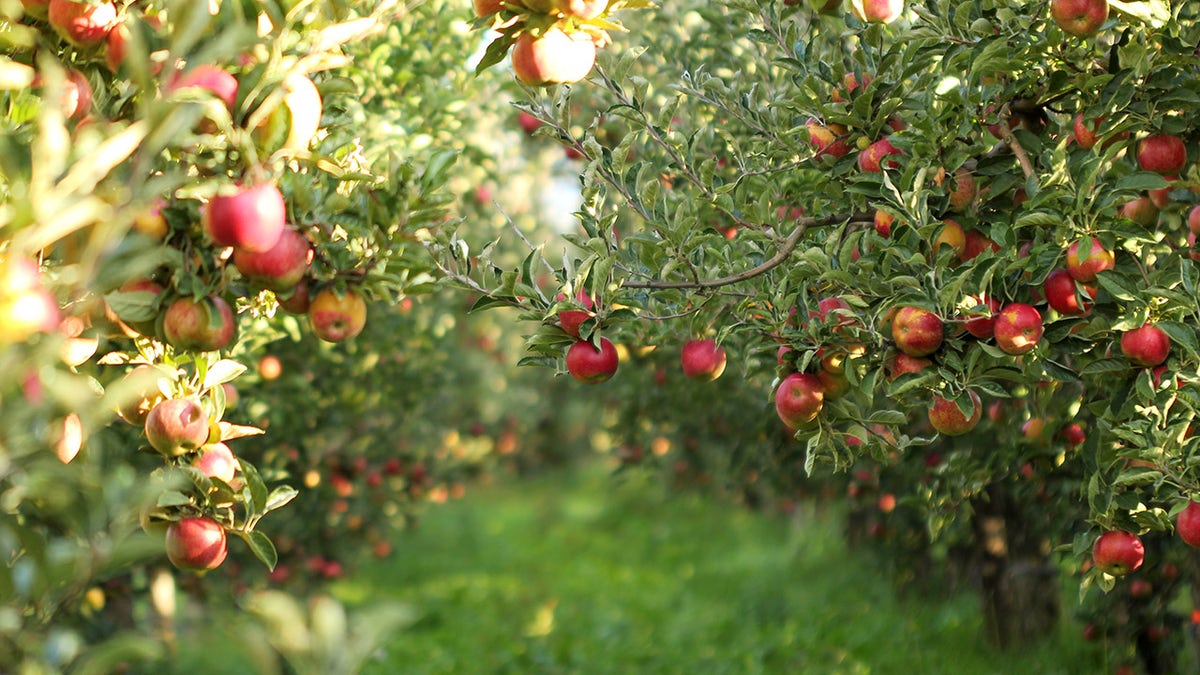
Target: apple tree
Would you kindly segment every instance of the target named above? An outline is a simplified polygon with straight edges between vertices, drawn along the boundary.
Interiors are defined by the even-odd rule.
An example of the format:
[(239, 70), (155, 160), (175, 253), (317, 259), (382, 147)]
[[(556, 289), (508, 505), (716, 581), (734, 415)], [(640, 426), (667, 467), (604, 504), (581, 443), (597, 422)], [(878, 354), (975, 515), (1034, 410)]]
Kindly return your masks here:
[[(582, 154), (580, 228), (563, 242), (532, 246), (524, 265), (507, 266), (467, 255), (467, 243), (448, 234), (438, 240), (442, 268), (453, 282), (485, 294), (476, 307), (517, 306), (532, 326), (524, 360), (592, 379), (622, 372), (602, 348), (606, 341), (678, 350), (691, 339), (712, 338), (759, 383), (758, 414), (789, 426), (796, 440), (781, 451), (764, 444), (762, 453), (799, 453), (802, 462), (772, 462), (781, 484), (798, 483), (822, 469), (913, 464), (910, 475), (922, 474), (932, 451), (934, 480), (907, 484), (903, 500), (922, 505), (932, 535), (956, 530), (983, 547), (985, 520), (994, 524), (990, 606), (995, 621), (1020, 615), (1022, 623), (994, 632), (1004, 644), (1042, 636), (1058, 615), (1057, 603), (1027, 618), (1018, 598), (1057, 595), (1052, 550), (1088, 570), (1081, 583), (1111, 589), (1141, 563), (1134, 540), (1175, 529), (1175, 517), (1200, 490), (1192, 432), (1197, 368), (1195, 225), (1197, 70), (1195, 8), (1184, 3), (1054, 2), (1040, 4), (862, 1), (813, 7), (789, 2), (734, 0), (629, 11), (618, 2), (588, 20), (563, 3), (506, 2), (480, 23), (499, 28), (492, 62), (512, 43), (512, 69), (530, 87), (522, 109), (542, 122), (542, 132)], [(587, 32), (612, 14), (632, 29), (613, 34), (582, 81), (523, 78), (520, 34)], [(1093, 544), (1109, 531), (1128, 534), (1116, 561)], [(1025, 578), (1035, 589), (1006, 593), (1029, 563), (1045, 572)], [(598, 356), (585, 362), (571, 356), (582, 342)], [(552, 285), (538, 282), (545, 268), (555, 270)]]

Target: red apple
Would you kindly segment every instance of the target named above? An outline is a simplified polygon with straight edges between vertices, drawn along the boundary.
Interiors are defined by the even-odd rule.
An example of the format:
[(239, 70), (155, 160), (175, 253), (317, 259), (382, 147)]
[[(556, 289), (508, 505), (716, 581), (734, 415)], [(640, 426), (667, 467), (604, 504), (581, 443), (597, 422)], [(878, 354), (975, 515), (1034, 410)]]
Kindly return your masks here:
[(236, 248), (232, 259), (235, 266), (248, 281), (276, 292), (285, 292), (295, 287), (307, 272), (313, 256), (313, 250), (307, 239), (299, 232), (290, 228), (284, 230), (277, 243), (267, 251), (258, 253)]
[(1085, 290), (1086, 295), (1081, 306), (1076, 289), (1076, 282), (1066, 269), (1059, 268), (1052, 271), (1047, 277), (1043, 285), (1043, 293), (1050, 306), (1064, 316), (1080, 315), (1084, 314), (1090, 309), (1091, 303), (1087, 301), (1087, 296), (1094, 296), (1094, 290), (1090, 289)]
[(998, 347), (1007, 354), (1018, 355), (1027, 353), (1035, 348), (1043, 333), (1042, 317), (1036, 308), (1024, 303), (1010, 303), (1001, 310), (994, 325), (994, 336)]
[(285, 296), (281, 296), (277, 295), (277, 300), (281, 309), (289, 313), (298, 315), (307, 313), (310, 307), (311, 301), (308, 279), (303, 277), (295, 286), (290, 293)]
[(232, 194), (218, 194), (211, 199), (204, 212), (203, 221), (212, 240), (220, 246), (231, 246), (253, 253), (265, 253), (277, 245), (286, 227), (286, 209), (283, 196), (278, 187), (268, 182), (252, 187), (241, 186)]
[(890, 237), (891, 232), (894, 221), (894, 216), (882, 210), (876, 210), (874, 216), (874, 228), (878, 234), (884, 237)]
[[(582, 288), (576, 294), (576, 299), (584, 308), (583, 310), (571, 309), (558, 311), (557, 315), (561, 328), (568, 334), (576, 338), (580, 337), (579, 331), (582, 324), (595, 316), (594, 310), (595, 304), (590, 296)], [(560, 294), (557, 299), (561, 300), (566, 297)]]
[(681, 350), (681, 361), (684, 374), (689, 378), (706, 381), (716, 380), (724, 371), (726, 364), (726, 353), (713, 339), (689, 340)]
[(1079, 113), (1076, 117), (1073, 124), (1073, 137), (1077, 145), (1084, 150), (1089, 150), (1094, 147), (1099, 137), (1099, 125), (1103, 118), (1093, 120), (1089, 126), (1082, 113)]
[(474, 0), (473, 4), (476, 16), (481, 18), (489, 16), (501, 10), (503, 7), (504, 0)]
[(1189, 500), (1188, 505), (1177, 515), (1176, 526), (1176, 530), (1182, 540), (1189, 545), (1193, 547), (1200, 547), (1200, 503)]
[[(1171, 200), (1170, 194), (1173, 188), (1169, 184), (1167, 187), (1147, 190), (1147, 196), (1157, 209), (1164, 209), (1170, 204)], [(1166, 180), (1171, 184), (1179, 180), (1179, 176), (1165, 176)]]
[(1200, 205), (1197, 205), (1188, 212), (1187, 223), (1189, 231), (1193, 234), (1200, 234)]
[(226, 107), (232, 111), (236, 103), (238, 87), (238, 81), (231, 73), (218, 66), (207, 64), (201, 64), (183, 72), (176, 72), (170, 80), (166, 88), (167, 93), (172, 93), (183, 89), (196, 88), (208, 91), (226, 104)]
[(583, 32), (568, 34), (557, 28), (552, 28), (536, 37), (527, 32), (518, 36), (513, 47), (511, 58), (513, 71), (518, 80), (531, 87), (578, 82), (589, 74), (595, 64), (596, 46), (589, 34)]
[(1145, 599), (1151, 596), (1153, 592), (1153, 585), (1148, 581), (1144, 579), (1133, 579), (1129, 585), (1129, 594), (1131, 598), (1138, 599)]
[(1139, 537), (1132, 533), (1116, 530), (1104, 532), (1096, 541), (1093, 547), (1093, 564), (1103, 572), (1113, 576), (1123, 576), (1139, 568), (1144, 560), (1144, 547)]
[(977, 193), (977, 184), (971, 172), (964, 167), (960, 167), (954, 174), (953, 185), (949, 195), (949, 206), (952, 211), (963, 212), (973, 204)]
[(964, 242), (959, 259), (964, 262), (972, 260), (986, 251), (1000, 252), (1000, 247), (996, 242), (978, 230), (967, 230), (964, 234)]
[(541, 126), (541, 122), (536, 117), (529, 113), (521, 110), (518, 115), (518, 124), (527, 135), (531, 135)]
[(870, 23), (879, 23), (888, 24), (893, 22), (900, 17), (904, 9), (904, 0), (851, 0), (851, 12), (859, 21)]
[(778, 416), (789, 427), (796, 430), (805, 428), (815, 420), (823, 407), (824, 389), (818, 377), (813, 375), (802, 373), (793, 373), (782, 380), (775, 394), (775, 403)]
[(974, 391), (968, 390), (967, 394), (970, 400), (971, 406), (970, 412), (966, 414), (961, 410), (955, 400), (945, 398), (939, 395), (933, 395), (932, 404), (928, 411), (928, 418), (932, 428), (945, 435), (960, 435), (971, 431), (981, 419), (983, 410), (980, 398)]
[(898, 352), (888, 361), (889, 380), (894, 379), (904, 374), (919, 373), (932, 365), (932, 361), (925, 358), (911, 356), (902, 352)]
[(207, 477), (219, 479), (227, 484), (232, 483), (239, 465), (231, 450), (225, 443), (218, 442), (202, 447), (199, 454), (193, 462), (193, 466)]
[(1151, 323), (1147, 323), (1140, 327), (1126, 331), (1120, 337), (1120, 348), (1123, 355), (1136, 365), (1143, 367), (1153, 367), (1158, 366), (1165, 362), (1169, 354), (1170, 346), (1170, 339), (1164, 331)]
[(357, 336), (365, 326), (367, 315), (367, 306), (364, 297), (351, 289), (340, 295), (332, 289), (326, 288), (317, 293), (310, 301), (308, 312), (310, 326), (317, 337), (328, 342), (341, 342)]
[(1153, 200), (1148, 196), (1144, 196), (1125, 203), (1119, 207), (1118, 211), (1120, 216), (1128, 219), (1140, 225), (1147, 227), (1153, 226), (1157, 221), (1160, 209), (1155, 205)]
[(943, 246), (950, 246), (955, 252), (957, 257), (960, 261), (965, 259), (967, 240), (965, 230), (956, 220), (946, 219), (941, 229), (931, 245), (936, 256)]
[(898, 349), (909, 356), (920, 357), (931, 354), (939, 349), (944, 339), (944, 328), (942, 320), (934, 313), (918, 307), (906, 306), (898, 310), (892, 320), (892, 334)]
[(1059, 435), (1066, 444), (1072, 446), (1077, 446), (1083, 444), (1086, 440), (1086, 434), (1080, 425), (1072, 422), (1059, 431)]
[(985, 294), (981, 294), (977, 296), (969, 296), (967, 300), (973, 304), (973, 308), (968, 309), (966, 313), (967, 319), (964, 323), (965, 329), (973, 336), (980, 339), (986, 339), (993, 336), (995, 320), (1001, 308), (998, 300)]
[(209, 296), (200, 300), (186, 296), (177, 299), (169, 305), (163, 317), (163, 337), (178, 350), (202, 352), (217, 351), (228, 347), (235, 338), (237, 325), (235, 316), (227, 301), (217, 296)]
[[(895, 147), (888, 138), (883, 138), (872, 143), (865, 149), (860, 152), (857, 159), (857, 163), (860, 170), (865, 172), (876, 173), (882, 172), (884, 168), (895, 168), (900, 165), (894, 160), (886, 159), (890, 156), (902, 154), (901, 150)], [(884, 0), (866, 0), (871, 3)]]
[(1168, 175), (1180, 173), (1187, 163), (1187, 152), (1183, 140), (1176, 136), (1165, 134), (1157, 134), (1141, 139), (1137, 145), (1136, 156), (1139, 165), (1142, 170)]
[(1066, 268), (1071, 277), (1082, 283), (1091, 283), (1095, 281), (1099, 272), (1113, 269), (1115, 265), (1114, 254), (1105, 248), (1099, 239), (1086, 237), (1071, 244), (1066, 254)]
[(130, 36), (130, 30), (124, 22), (117, 22), (107, 35), (105, 49), (105, 63), (111, 72), (116, 73), (125, 59), (128, 49), (128, 43)]
[(186, 517), (170, 524), (166, 530), (165, 545), (167, 556), (176, 567), (187, 570), (211, 570), (221, 565), (227, 554), (227, 542), (224, 528), (218, 522), (206, 517)]
[(567, 350), (566, 359), (567, 370), (578, 381), (589, 384), (597, 384), (609, 380), (617, 371), (619, 364), (619, 358), (615, 347), (609, 339), (602, 337), (598, 348), (589, 341), (577, 341)]
[(841, 158), (848, 154), (851, 149), (848, 143), (842, 139), (828, 126), (822, 124), (814, 119), (810, 119), (806, 122), (810, 143), (817, 151), (814, 157), (830, 156), (834, 158)]
[(97, 46), (107, 38), (108, 34), (117, 22), (117, 8), (112, 2), (102, 1), (95, 4), (70, 0), (50, 0), (47, 9), (48, 21), (61, 37), (77, 47), (86, 48)]
[(178, 456), (197, 450), (207, 443), (210, 432), (209, 419), (198, 401), (188, 398), (177, 398), (160, 401), (148, 414), (144, 426), (144, 431), (151, 446), (164, 455), (171, 457)]
[(1109, 9), (1107, 0), (1051, 0), (1050, 5), (1051, 16), (1055, 22), (1064, 32), (1077, 37), (1087, 37), (1095, 33), (1106, 20), (1108, 16)]

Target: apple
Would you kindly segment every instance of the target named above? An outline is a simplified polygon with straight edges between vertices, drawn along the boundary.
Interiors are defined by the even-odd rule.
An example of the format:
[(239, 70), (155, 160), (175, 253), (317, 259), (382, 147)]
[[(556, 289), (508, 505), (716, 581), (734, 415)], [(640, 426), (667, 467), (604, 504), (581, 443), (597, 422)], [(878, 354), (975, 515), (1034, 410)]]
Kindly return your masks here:
[(833, 318), (834, 332), (844, 332), (843, 328), (857, 323), (850, 305), (840, 297), (829, 297), (818, 300), (817, 309), (809, 311), (809, 319), (815, 319), (824, 324), (830, 323), (830, 313)]
[(147, 415), (144, 427), (144, 431), (151, 446), (164, 455), (170, 457), (178, 456), (197, 450), (207, 443), (210, 432), (209, 419), (199, 402), (190, 398), (174, 398), (161, 401)]
[(1128, 219), (1140, 225), (1147, 227), (1153, 226), (1157, 221), (1160, 209), (1155, 205), (1153, 200), (1148, 196), (1144, 196), (1125, 203), (1119, 207), (1118, 212), (1120, 216)]
[(133, 230), (150, 239), (161, 242), (165, 240), (170, 230), (170, 226), (162, 212), (166, 205), (165, 200), (158, 198), (150, 207), (135, 214), (133, 222)]
[(489, 16), (498, 12), (503, 8), (504, 0), (474, 0), (473, 4), (476, 16), (481, 18)]
[(105, 50), (105, 62), (109, 70), (114, 74), (118, 72), (120, 66), (124, 61), (128, 52), (128, 44), (130, 37), (130, 28), (123, 22), (118, 22), (112, 28), (106, 37)]
[[(1173, 188), (1170, 184), (1167, 187), (1155, 189), (1151, 189), (1147, 191), (1147, 196), (1157, 209), (1164, 209), (1170, 204), (1171, 200), (1170, 194)], [(1166, 180), (1170, 183), (1179, 182), (1179, 176), (1165, 176)]]
[(964, 322), (964, 328), (973, 336), (980, 339), (986, 339), (993, 336), (995, 320), (1001, 308), (999, 301), (985, 294), (981, 294), (977, 296), (968, 296), (968, 302), (972, 303), (972, 307), (967, 310), (966, 314), (969, 318)]
[(235, 192), (215, 195), (209, 202), (203, 214), (204, 225), (213, 241), (220, 246), (231, 246), (253, 253), (263, 253), (272, 249), (279, 241), (286, 227), (286, 207), (282, 193), (275, 184), (264, 183), (256, 186), (239, 186)]
[[(85, 117), (90, 111), (93, 100), (93, 90), (85, 75), (77, 69), (67, 69), (59, 101), (59, 107), (64, 117), (69, 120), (79, 120)], [(44, 83), (40, 77), (35, 77), (32, 86), (41, 87)]]
[(98, 350), (99, 344), (99, 335), (91, 327), (90, 319), (85, 314), (83, 317), (75, 316), (67, 316), (59, 323), (58, 330), (63, 338), (59, 351), (59, 355), (63, 363), (71, 367), (78, 367), (90, 360)]
[(76, 47), (85, 48), (95, 47), (105, 40), (117, 21), (117, 8), (112, 2), (104, 1), (95, 3), (79, 2), (72, 0), (50, 0), (47, 9), (47, 16), (50, 24), (61, 37)]
[(778, 416), (790, 428), (796, 430), (805, 428), (815, 420), (823, 407), (824, 389), (818, 377), (810, 374), (800, 373), (793, 373), (782, 380), (775, 393), (775, 403)]
[(533, 115), (525, 111), (519, 111), (518, 116), (518, 123), (522, 130), (528, 135), (532, 135), (541, 125), (541, 121)]
[[(865, 149), (860, 152), (857, 159), (859, 170), (870, 173), (880, 173), (885, 168), (895, 168), (900, 165), (894, 160), (887, 160), (889, 156), (902, 154), (901, 150), (895, 147), (888, 138), (883, 138), (872, 143)], [(884, 0), (866, 0), (870, 2), (876, 2)]]
[(681, 349), (681, 356), (682, 370), (688, 378), (706, 381), (716, 380), (724, 371), (726, 364), (726, 353), (713, 339), (690, 340)]
[(1144, 547), (1139, 537), (1133, 533), (1117, 530), (1112, 530), (1104, 533), (1098, 537), (1093, 546), (1093, 564), (1103, 572), (1112, 576), (1123, 576), (1139, 568), (1144, 560)]
[(1074, 280), (1084, 283), (1091, 283), (1095, 281), (1099, 272), (1113, 269), (1115, 265), (1114, 254), (1105, 248), (1099, 239), (1087, 237), (1071, 244), (1066, 254), (1066, 270)]
[[(1080, 315), (1085, 314), (1090, 308), (1091, 304), (1085, 297), (1081, 306), (1076, 289), (1076, 282), (1066, 269), (1059, 268), (1050, 272), (1043, 285), (1043, 293), (1050, 306), (1059, 313), (1065, 316)], [(1086, 289), (1088, 296), (1094, 297), (1095, 289)]]
[(830, 156), (834, 158), (841, 158), (848, 154), (851, 149), (849, 144), (838, 136), (830, 127), (822, 124), (814, 119), (809, 119), (806, 123), (810, 143), (817, 151), (814, 157)]
[(365, 326), (367, 315), (367, 305), (363, 296), (351, 289), (340, 295), (329, 287), (317, 293), (310, 301), (308, 312), (310, 326), (317, 337), (328, 342), (341, 342), (359, 335)]
[[(585, 308), (581, 310), (573, 309), (561, 310), (556, 314), (561, 327), (565, 332), (573, 337), (578, 338), (581, 325), (589, 319), (595, 317), (594, 309), (595, 303), (587, 292), (581, 288), (576, 294), (576, 300)], [(561, 300), (566, 297), (560, 294), (557, 300)]]
[(899, 18), (904, 11), (904, 0), (851, 0), (851, 12), (858, 20), (867, 23), (877, 23), (890, 24)]
[(619, 358), (616, 348), (610, 340), (602, 337), (598, 349), (591, 341), (580, 340), (571, 345), (566, 354), (566, 366), (568, 371), (576, 380), (588, 384), (597, 384), (609, 380), (617, 371), (619, 364)]
[(1094, 147), (1099, 137), (1099, 128), (1102, 118), (1093, 120), (1089, 126), (1082, 113), (1080, 113), (1074, 118), (1073, 129), (1073, 137), (1077, 145), (1084, 150), (1089, 150)]
[(289, 313), (298, 315), (307, 314), (310, 307), (311, 301), (308, 279), (303, 277), (295, 286), (289, 295), (281, 296), (277, 295), (277, 300), (281, 308)]
[(1182, 540), (1189, 545), (1193, 547), (1200, 547), (1200, 504), (1189, 499), (1188, 505), (1177, 515), (1176, 524), (1176, 530)]
[(902, 352), (898, 352), (888, 362), (889, 380), (893, 380), (905, 374), (915, 373), (919, 373), (932, 365), (932, 361), (925, 358), (911, 356)]
[(1176, 174), (1182, 171), (1187, 162), (1187, 152), (1183, 140), (1176, 136), (1165, 134), (1155, 134), (1139, 140), (1136, 150), (1136, 158), (1141, 170), (1167, 175)]
[(238, 81), (233, 75), (221, 67), (209, 64), (201, 64), (183, 72), (176, 72), (170, 80), (166, 88), (168, 94), (185, 89), (195, 88), (206, 90), (224, 102), (227, 108), (232, 111), (236, 103), (238, 88)]
[(1129, 585), (1129, 594), (1132, 599), (1145, 599), (1151, 596), (1153, 592), (1153, 585), (1148, 581), (1144, 579), (1133, 579)]
[(1086, 440), (1086, 434), (1081, 426), (1076, 423), (1071, 423), (1059, 431), (1059, 436), (1067, 445), (1076, 446), (1083, 444)]
[(954, 174), (954, 188), (950, 191), (948, 204), (951, 210), (958, 212), (963, 212), (973, 204), (977, 193), (977, 185), (972, 173), (964, 167), (960, 167)]
[(1076, 37), (1088, 37), (1095, 33), (1108, 18), (1109, 9), (1107, 0), (1050, 0), (1050, 11), (1052, 19), (1064, 32)]
[(1193, 234), (1200, 234), (1200, 205), (1197, 205), (1190, 210), (1187, 217), (1187, 224), (1189, 231)]
[(227, 543), (225, 531), (222, 525), (207, 517), (186, 517), (172, 523), (167, 528), (165, 538), (166, 553), (171, 562), (180, 569), (197, 571), (214, 569), (222, 564), (227, 554)]
[(963, 227), (956, 221), (948, 218), (944, 223), (936, 238), (931, 242), (935, 257), (940, 251), (942, 246), (949, 246), (955, 251), (956, 255), (960, 260), (964, 259), (966, 248), (966, 233)]
[(235, 249), (232, 259), (235, 266), (249, 282), (279, 293), (294, 289), (307, 272), (313, 256), (313, 250), (308, 240), (298, 231), (289, 228), (284, 230), (276, 244), (265, 252), (254, 252), (243, 249)]
[(118, 292), (137, 305), (130, 308), (119, 306), (106, 310), (106, 315), (117, 324), (127, 336), (132, 338), (137, 336), (156, 337), (160, 297), (166, 291), (160, 284), (149, 278), (135, 278), (127, 281), (118, 288)]
[(875, 231), (881, 236), (886, 237), (890, 237), (895, 218), (890, 214), (884, 211), (876, 209), (873, 221)]
[(1045, 420), (1039, 417), (1033, 417), (1023, 422), (1020, 428), (1021, 434), (1027, 441), (1039, 443), (1045, 440)]
[(1166, 361), (1170, 350), (1170, 339), (1164, 331), (1151, 323), (1146, 323), (1141, 327), (1123, 332), (1120, 339), (1120, 348), (1123, 355), (1136, 365), (1151, 368), (1160, 365)]
[(933, 353), (939, 349), (944, 339), (944, 326), (942, 320), (932, 312), (918, 307), (904, 306), (897, 311), (892, 321), (892, 334), (898, 349), (909, 356), (922, 357)]
[(1035, 348), (1043, 333), (1042, 317), (1036, 308), (1024, 303), (1010, 303), (1003, 308), (996, 319), (993, 333), (998, 347), (1007, 354), (1016, 355), (1025, 354)]
[(206, 476), (218, 479), (227, 484), (232, 483), (239, 465), (231, 450), (225, 443), (219, 442), (203, 446), (191, 465)]
[(40, 333), (49, 333), (56, 330), (60, 321), (60, 312), (54, 296), (42, 288), (39, 283), (36, 287), (25, 289), (13, 289), (0, 286), (0, 345), (26, 341), (34, 335)]
[(531, 87), (536, 87), (577, 82), (585, 78), (594, 66), (597, 47), (588, 33), (580, 32), (569, 35), (558, 28), (552, 28), (537, 36), (527, 32), (518, 36), (514, 44), (511, 58), (513, 71), (518, 80)]
[(960, 257), (961, 261), (966, 262), (974, 259), (986, 251), (999, 252), (1000, 248), (998, 244), (988, 236), (977, 230), (969, 230), (964, 232), (964, 242)]
[(928, 418), (931, 426), (941, 434), (953, 436), (964, 434), (972, 430), (981, 419), (983, 410), (980, 398), (974, 391), (968, 389), (967, 393), (971, 404), (970, 414), (964, 414), (955, 401), (935, 394), (932, 399), (932, 404), (928, 410)]
[(202, 352), (218, 351), (229, 346), (235, 338), (237, 325), (235, 315), (227, 302), (218, 296), (210, 296), (198, 300), (194, 297), (186, 296), (177, 299), (169, 305), (163, 316), (162, 330), (164, 339), (179, 350)]
[(870, 75), (864, 75), (861, 84), (856, 73), (852, 72), (846, 72), (842, 77), (843, 88), (834, 88), (831, 94), (832, 101), (838, 103), (843, 102), (855, 92), (860, 86), (864, 88), (869, 85), (872, 79)]

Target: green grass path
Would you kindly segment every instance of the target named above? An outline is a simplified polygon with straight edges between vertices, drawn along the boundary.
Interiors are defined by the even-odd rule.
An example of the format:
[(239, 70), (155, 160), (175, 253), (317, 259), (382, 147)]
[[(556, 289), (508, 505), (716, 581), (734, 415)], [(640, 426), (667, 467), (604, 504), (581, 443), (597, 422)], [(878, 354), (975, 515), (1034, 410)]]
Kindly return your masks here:
[(1080, 641), (1078, 627), (1067, 622), (1060, 639), (1021, 653), (998, 653), (981, 644), (976, 600), (968, 593), (943, 604), (896, 598), (887, 580), (871, 561), (857, 558), (843, 546), (835, 518), (806, 515), (791, 520), (747, 512), (718, 501), (687, 494), (667, 495), (662, 487), (637, 477), (625, 481), (594, 470), (477, 488), (461, 501), (429, 508), (419, 529), (400, 537), (392, 560), (371, 564), (336, 587), (336, 594), (350, 604), (385, 598), (403, 600), (418, 609), (421, 619), (388, 643), (367, 672), (429, 674), (783, 673), (846, 674), (1094, 673), (1103, 671), (1098, 650)]

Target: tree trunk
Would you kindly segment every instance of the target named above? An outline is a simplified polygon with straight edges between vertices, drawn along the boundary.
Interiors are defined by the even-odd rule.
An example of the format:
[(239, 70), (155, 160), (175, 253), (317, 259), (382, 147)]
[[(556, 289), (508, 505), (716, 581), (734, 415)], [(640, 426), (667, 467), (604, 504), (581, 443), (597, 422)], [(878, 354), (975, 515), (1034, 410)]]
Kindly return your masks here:
[(1026, 646), (1056, 634), (1060, 613), (1060, 592), (1057, 569), (1050, 558), (1050, 546), (1043, 536), (1041, 524), (1011, 499), (1005, 486), (996, 483), (986, 490), (987, 497), (975, 500), (973, 522), (979, 587), (982, 598), (986, 636), (993, 645), (1005, 649)]

